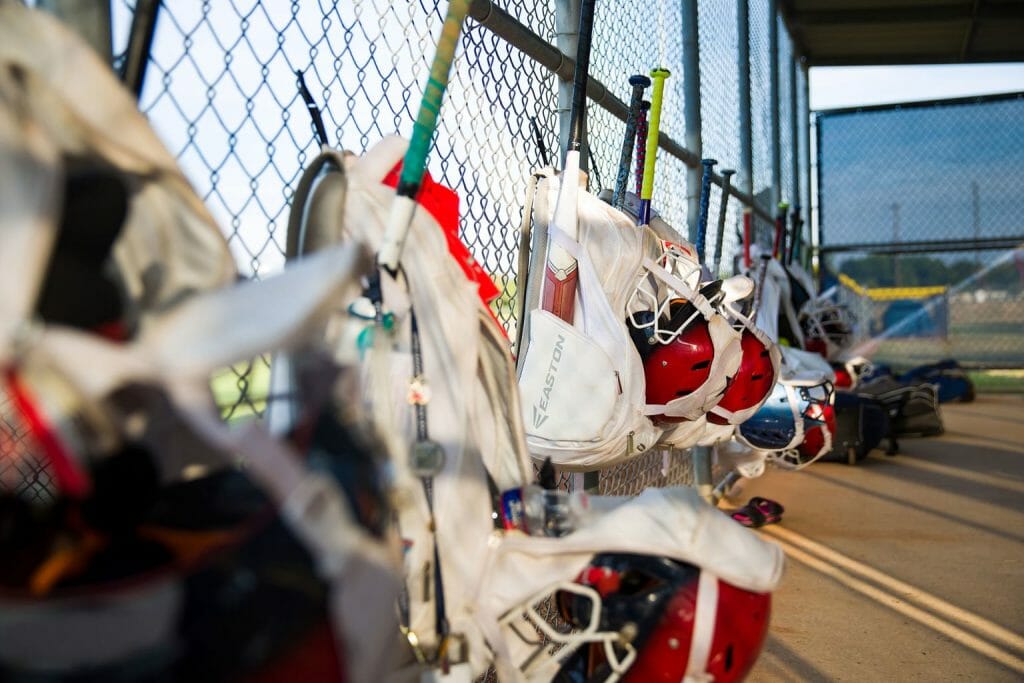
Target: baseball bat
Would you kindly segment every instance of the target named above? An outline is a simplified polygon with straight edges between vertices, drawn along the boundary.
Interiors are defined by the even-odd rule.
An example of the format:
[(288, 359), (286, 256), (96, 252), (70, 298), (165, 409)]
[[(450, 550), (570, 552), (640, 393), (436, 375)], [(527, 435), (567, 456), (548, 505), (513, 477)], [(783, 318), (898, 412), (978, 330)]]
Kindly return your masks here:
[(753, 213), (751, 207), (744, 207), (742, 216), (743, 222), (743, 262), (744, 268), (748, 269), (752, 266), (751, 247), (751, 237)]
[[(586, 92), (594, 15), (596, 0), (583, 0), (581, 7), (572, 105), (570, 117), (570, 138), (567, 146), (553, 224), (573, 240), (578, 237), (577, 195), (580, 155), (586, 116)], [(542, 287), (542, 308), (571, 324), (573, 320), (578, 274), (576, 259), (554, 240), (549, 240), (544, 280)]]
[(470, 5), (470, 0), (451, 0), (431, 67), (430, 75), (423, 96), (408, 149), (404, 158), (394, 200), (378, 257), (379, 264), (393, 273), (397, 271), (402, 249), (409, 230), (416, 206), (415, 198), (420, 189), (432, 138), (436, 129), (438, 116), (450, 75), (451, 68), (462, 27)]
[(643, 177), (646, 164), (646, 145), (649, 126), (648, 127), (647, 112), (651, 109), (651, 104), (648, 100), (643, 100), (638, 113), (636, 139), (636, 152), (637, 162), (635, 172), (635, 194), (639, 198), (642, 188)]
[(714, 267), (712, 275), (717, 278), (720, 274), (720, 269), (723, 246), (726, 219), (729, 200), (729, 195), (731, 184), (731, 177), (737, 171), (730, 169), (723, 169), (721, 173), (722, 177), (722, 191), (718, 219), (716, 234), (716, 243), (714, 259)]
[(635, 74), (628, 79), (632, 89), (632, 93), (627, 117), (625, 135), (620, 156), (620, 160), (612, 204), (615, 208), (622, 209), (625, 199), (626, 186), (632, 161), (632, 154), (637, 132), (637, 126), (644, 89), (651, 84), (651, 79), (641, 74)]
[(780, 252), (784, 255), (785, 245), (785, 229), (786, 215), (788, 208), (788, 203), (784, 202), (779, 202), (778, 209), (775, 219), (775, 231), (773, 248), (772, 253), (773, 257), (780, 258)]
[(640, 196), (640, 206), (638, 214), (638, 225), (648, 225), (650, 221), (655, 171), (655, 163), (659, 138), (660, 115), (662, 104), (665, 80), (671, 75), (668, 69), (660, 67), (652, 70), (651, 75), (653, 86), (649, 124), (645, 152), (645, 158), (643, 179)]
[(709, 211), (712, 178), (714, 171), (714, 167), (718, 162), (714, 159), (706, 158), (701, 160), (702, 168), (701, 188), (699, 200), (699, 209), (696, 241), (695, 246), (699, 263), (704, 264), (705, 260), (707, 224)]

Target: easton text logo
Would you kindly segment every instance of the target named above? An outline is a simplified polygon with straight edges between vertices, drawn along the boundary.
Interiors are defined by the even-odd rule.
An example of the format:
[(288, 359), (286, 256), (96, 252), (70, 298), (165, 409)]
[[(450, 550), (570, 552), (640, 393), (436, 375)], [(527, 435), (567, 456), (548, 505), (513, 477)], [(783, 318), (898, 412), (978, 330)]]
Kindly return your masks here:
[(547, 412), (551, 393), (556, 380), (556, 375), (558, 366), (562, 358), (565, 338), (563, 335), (559, 335), (553, 350), (551, 359), (545, 380), (545, 385), (542, 391), (543, 396), (538, 403), (533, 406), (533, 424), (535, 429), (539, 429), (548, 418)]

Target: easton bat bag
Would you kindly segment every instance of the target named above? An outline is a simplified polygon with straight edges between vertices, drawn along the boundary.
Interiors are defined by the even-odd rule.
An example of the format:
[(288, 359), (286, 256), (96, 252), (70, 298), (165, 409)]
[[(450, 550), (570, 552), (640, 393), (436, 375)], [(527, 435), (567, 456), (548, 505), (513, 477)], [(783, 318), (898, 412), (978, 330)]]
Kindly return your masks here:
[[(578, 241), (570, 239), (553, 224), (552, 219), (561, 179), (550, 177), (539, 181), (535, 197), (528, 197), (526, 212), (532, 212), (533, 223), (577, 258), (579, 275), (575, 324), (566, 323), (550, 313), (527, 304), (525, 328), (519, 362), (519, 382), (529, 450), (534, 457), (549, 457), (560, 468), (586, 470), (606, 467), (650, 449), (671, 430), (672, 445), (683, 447), (696, 444), (705, 434), (704, 415), (717, 404), (741, 361), (740, 336), (697, 289), (700, 268), (695, 259), (667, 257), (693, 251), (688, 245), (666, 245), (651, 228), (638, 228), (628, 216), (580, 189), (577, 193)], [(644, 362), (630, 334), (630, 325), (645, 309), (653, 310), (652, 325), (668, 310), (672, 295), (693, 304), (693, 315), (705, 321), (715, 352), (705, 381), (686, 394), (661, 405), (648, 405)], [(656, 415), (673, 421), (655, 422)], [(694, 318), (689, 324), (702, 324)]]

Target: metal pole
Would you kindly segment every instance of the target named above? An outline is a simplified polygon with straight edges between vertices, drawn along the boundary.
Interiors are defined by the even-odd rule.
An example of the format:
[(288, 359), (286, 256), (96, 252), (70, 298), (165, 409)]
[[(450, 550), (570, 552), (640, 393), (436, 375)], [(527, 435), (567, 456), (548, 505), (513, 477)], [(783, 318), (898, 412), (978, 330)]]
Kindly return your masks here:
[(51, 13), (70, 26), (95, 49), (103, 61), (109, 65), (112, 61), (111, 2), (83, 2), (79, 0), (38, 0), (37, 7)]
[[(792, 147), (790, 156), (791, 160), (790, 169), (790, 202), (792, 206), (793, 215), (799, 216), (802, 206), (799, 179), (799, 164), (800, 160), (799, 145), (797, 79), (797, 57), (791, 52), (788, 65), (790, 76), (789, 82), (790, 108), (790, 138)], [(800, 229), (794, 221), (793, 228), (793, 233), (790, 237), (791, 247), (797, 243), (799, 236), (796, 232)]]
[[(812, 232), (812, 219), (813, 215), (812, 206), (814, 202), (812, 191), (811, 145), (810, 122), (809, 85), (809, 68), (805, 58), (800, 65), (804, 76), (803, 85), (803, 108), (801, 112), (801, 126), (805, 132), (804, 138), (806, 142), (804, 150), (804, 166), (806, 187), (805, 202), (805, 217), (808, 233)], [(810, 251), (802, 249), (801, 254), (805, 268), (809, 265), (806, 261)], [(810, 243), (810, 233), (806, 242)]]
[[(700, 75), (698, 5), (698, 0), (683, 0), (682, 9), (683, 75), (685, 130), (684, 142), (687, 149), (698, 156), (702, 156), (701, 86)], [(686, 190), (688, 239), (695, 244), (698, 239), (702, 174), (702, 168), (690, 166), (687, 170)], [(699, 494), (710, 503), (713, 499), (711, 448), (706, 446), (696, 446), (690, 451), (693, 460), (695, 485)]]
[(738, 60), (739, 100), (739, 127), (740, 157), (737, 187), (747, 195), (754, 196), (751, 104), (751, 87), (749, 41), (749, 7), (748, 0), (737, 0)]
[[(701, 111), (700, 107), (701, 93), (699, 47), (698, 0), (683, 0), (682, 9), (682, 41), (685, 133), (684, 142), (686, 148), (700, 159), (702, 155)], [(686, 192), (687, 200), (687, 218), (688, 238), (692, 243), (697, 241), (700, 194), (702, 171), (701, 166), (689, 166), (687, 170)]]
[(127, 88), (133, 92), (137, 98), (141, 96), (159, 11), (161, 4), (161, 0), (138, 0), (133, 15), (129, 40), (122, 69), (122, 80)]
[(770, 95), (771, 176), (772, 208), (776, 207), (782, 199), (781, 194), (781, 167), (779, 106), (780, 102), (779, 83), (779, 45), (777, 0), (769, 0), (769, 4)]
[(822, 116), (818, 113), (815, 117), (816, 183), (816, 199), (817, 209), (815, 215), (815, 223), (811, 232), (812, 244), (812, 265), (815, 273), (819, 275), (822, 271), (821, 255), (820, 251), (823, 244), (823, 225), (822, 176)]
[[(555, 21), (557, 46), (562, 55), (570, 59), (575, 57), (577, 50), (581, 0), (555, 0)], [(567, 81), (559, 80), (558, 101), (560, 158), (564, 158), (568, 146), (570, 134), (573, 83), (571, 79)], [(580, 161), (580, 169), (587, 173), (589, 160), (586, 130), (584, 129), (581, 138)]]

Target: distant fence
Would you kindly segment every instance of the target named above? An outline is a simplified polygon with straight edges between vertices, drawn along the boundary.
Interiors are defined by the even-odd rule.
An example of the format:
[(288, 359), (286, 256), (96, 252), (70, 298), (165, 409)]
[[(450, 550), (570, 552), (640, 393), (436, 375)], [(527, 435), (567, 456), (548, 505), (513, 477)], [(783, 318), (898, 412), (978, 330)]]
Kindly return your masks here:
[(818, 211), (822, 257), (826, 273), (841, 273), (857, 284), (843, 295), (862, 313), (861, 333), (873, 341), (866, 346), (880, 361), (903, 367), (952, 357), (974, 368), (1024, 367), (1024, 161), (1024, 92), (1001, 95), (820, 112), (816, 116), (818, 167)]

